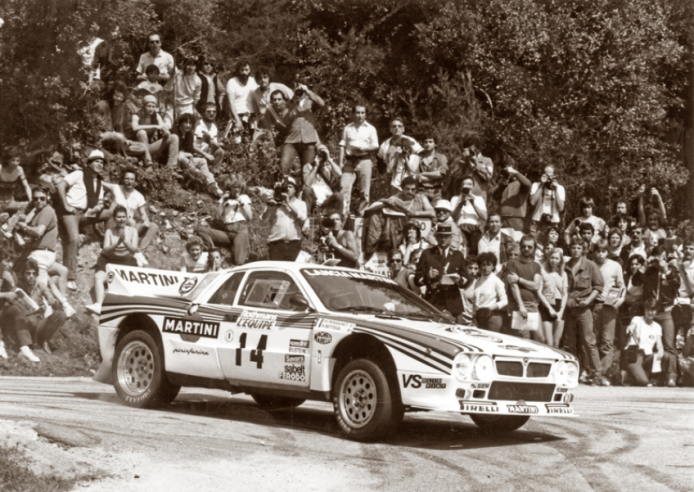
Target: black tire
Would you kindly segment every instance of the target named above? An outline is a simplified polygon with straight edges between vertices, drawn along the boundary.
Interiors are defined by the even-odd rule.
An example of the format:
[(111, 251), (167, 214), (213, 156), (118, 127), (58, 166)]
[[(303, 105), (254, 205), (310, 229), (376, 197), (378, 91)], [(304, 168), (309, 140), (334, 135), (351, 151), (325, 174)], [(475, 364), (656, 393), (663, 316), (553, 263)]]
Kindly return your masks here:
[(129, 406), (140, 408), (149, 408), (166, 405), (173, 401), (180, 390), (180, 386), (173, 385), (168, 380), (164, 371), (163, 357), (154, 339), (147, 332), (139, 330), (126, 334), (117, 345), (112, 366), (112, 375), (117, 395)]
[(270, 395), (260, 394), (251, 394), (251, 396), (260, 407), (266, 410), (284, 410), (297, 407), (304, 403), (306, 399), (287, 397)]
[(350, 439), (358, 441), (371, 441), (385, 437), (397, 427), (402, 419), (404, 411), (397, 389), (393, 387), (384, 371), (373, 361), (366, 359), (358, 359), (348, 363), (339, 373), (333, 391), (333, 405), (337, 422), (342, 432)]
[(513, 416), (497, 415), (475, 414), (469, 414), (474, 423), (483, 431), (493, 433), (504, 433), (513, 431), (518, 429), (524, 425), (529, 420), (530, 416)]

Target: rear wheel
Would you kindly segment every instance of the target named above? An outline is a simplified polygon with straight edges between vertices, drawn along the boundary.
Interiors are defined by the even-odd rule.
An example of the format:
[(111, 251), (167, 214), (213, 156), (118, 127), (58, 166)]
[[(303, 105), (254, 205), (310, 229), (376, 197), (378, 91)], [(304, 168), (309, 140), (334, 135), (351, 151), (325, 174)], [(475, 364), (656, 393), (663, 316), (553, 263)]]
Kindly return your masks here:
[(306, 399), (288, 397), (259, 394), (251, 394), (251, 396), (260, 407), (267, 410), (279, 410), (297, 407), (304, 403)]
[(516, 430), (523, 426), (529, 419), (529, 416), (507, 416), (497, 415), (471, 414), (470, 416), (474, 423), (482, 430), (488, 432), (496, 432), (500, 433), (509, 432)]
[(164, 371), (163, 359), (155, 341), (147, 332), (138, 330), (126, 334), (117, 345), (115, 353), (112, 374), (116, 391), (119, 396), (127, 405), (139, 408), (153, 407), (167, 404), (174, 400), (180, 390), (180, 386), (172, 385), (168, 380)]
[(392, 386), (383, 370), (373, 361), (366, 359), (357, 359), (347, 364), (338, 375), (333, 393), (333, 404), (338, 425), (348, 438), (360, 441), (369, 441), (384, 437), (395, 429), (402, 419), (403, 415), (403, 407), (398, 394)]

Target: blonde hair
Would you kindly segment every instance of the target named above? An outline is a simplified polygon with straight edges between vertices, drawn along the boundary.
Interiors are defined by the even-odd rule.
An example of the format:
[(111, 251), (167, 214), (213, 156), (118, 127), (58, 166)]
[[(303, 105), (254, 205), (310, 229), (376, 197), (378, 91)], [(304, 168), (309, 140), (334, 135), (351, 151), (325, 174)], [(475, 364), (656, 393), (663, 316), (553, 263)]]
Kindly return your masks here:
[(543, 266), (547, 272), (552, 272), (553, 270), (549, 262), (550, 257), (554, 254), (559, 254), (560, 258), (560, 261), (557, 267), (557, 272), (562, 273), (564, 269), (564, 250), (560, 247), (549, 248), (545, 253), (545, 258), (543, 262)]

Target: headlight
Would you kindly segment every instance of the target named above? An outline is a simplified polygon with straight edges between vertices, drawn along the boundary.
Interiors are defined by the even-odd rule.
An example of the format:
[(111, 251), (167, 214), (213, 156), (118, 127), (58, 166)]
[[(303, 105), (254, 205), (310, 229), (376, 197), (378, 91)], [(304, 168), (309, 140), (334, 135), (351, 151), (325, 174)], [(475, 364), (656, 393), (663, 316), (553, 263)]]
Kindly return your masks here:
[(491, 380), (493, 377), (493, 362), (491, 358), (487, 355), (480, 355), (475, 362), (474, 367), (473, 377), (478, 380), (485, 381)]
[(578, 385), (579, 375), (579, 367), (577, 363), (573, 362), (566, 362), (565, 364), (567, 367), (567, 379), (565, 384), (570, 387), (574, 387)]
[(567, 364), (563, 361), (559, 361), (554, 365), (553, 372), (554, 378), (554, 382), (558, 385), (565, 385), (567, 381), (568, 375), (568, 369)]
[(454, 373), (457, 379), (462, 380), (467, 380), (471, 379), (471, 374), (473, 369), (473, 365), (471, 359), (469, 355), (463, 353), (455, 357), (454, 364)]

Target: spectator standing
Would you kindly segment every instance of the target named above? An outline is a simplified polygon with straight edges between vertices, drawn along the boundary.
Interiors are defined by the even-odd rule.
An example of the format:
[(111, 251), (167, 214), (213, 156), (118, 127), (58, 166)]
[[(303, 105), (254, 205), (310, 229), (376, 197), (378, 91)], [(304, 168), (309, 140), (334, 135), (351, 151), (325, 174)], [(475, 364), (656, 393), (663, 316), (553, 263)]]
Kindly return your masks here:
[(586, 357), (587, 367), (581, 377), (582, 382), (587, 383), (591, 381), (595, 384), (602, 385), (603, 381), (600, 371), (601, 366), (596, 341), (592, 310), (595, 301), (602, 292), (604, 287), (604, 282), (599, 267), (583, 254), (587, 246), (582, 238), (574, 235), (570, 244), (570, 258), (565, 267), (566, 272), (569, 279), (569, 297), (566, 310), (564, 334), (564, 348), (574, 355), (579, 356), (578, 342)]
[(23, 167), (20, 165), (21, 161), (21, 156), (20, 151), (16, 148), (11, 148), (6, 154), (4, 164), (0, 166), (0, 212), (7, 212), (11, 214), (26, 206), (28, 202), (22, 202), (18, 200), (19, 196), (19, 190), (22, 189), (30, 202), (32, 198), (32, 192), (27, 180)]
[(582, 197), (579, 202), (579, 207), (581, 211), (581, 215), (572, 221), (565, 231), (565, 242), (569, 244), (572, 236), (586, 229), (581, 229), (581, 224), (592, 224), (594, 233), (592, 237), (591, 244), (593, 244), (600, 240), (606, 232), (607, 224), (603, 219), (593, 215), (595, 204), (593, 199), (589, 197)]
[(429, 200), (434, 207), (442, 198), (442, 187), (448, 173), (448, 161), (446, 157), (436, 151), (436, 142), (432, 133), (425, 136), (423, 143), (423, 150), (419, 153), (420, 161), (420, 168), (416, 176), (420, 184), (420, 190)]
[(644, 230), (643, 237), (649, 247), (653, 247), (657, 245), (661, 239), (666, 238), (666, 232), (661, 225), (667, 218), (666, 210), (661, 195), (655, 187), (650, 189), (650, 200), (653, 208), (647, 209), (644, 204), (645, 198), (647, 191), (645, 185), (641, 185), (638, 191), (638, 197), (637, 206), (639, 223)]
[(316, 127), (316, 120), (313, 112), (314, 106), (321, 108), (325, 105), (324, 101), (316, 94), (308, 89), (304, 84), (299, 84), (296, 88), (290, 109), (285, 118), (287, 133), (281, 149), (280, 169), (283, 174), (287, 175), (292, 171), (295, 159), (300, 157), (301, 168), (315, 159), (316, 147), (320, 142)]
[(125, 74), (119, 73), (123, 67), (122, 63), (123, 55), (122, 51), (119, 47), (120, 38), (121, 38), (119, 27), (115, 25), (104, 31), (103, 35), (105, 39), (96, 45), (91, 67), (93, 75), (95, 80), (100, 80), (105, 87), (119, 79)]
[(111, 215), (110, 210), (104, 210), (103, 198), (104, 191), (100, 174), (105, 163), (105, 158), (103, 152), (94, 149), (90, 154), (84, 171), (75, 171), (71, 173), (62, 181), (58, 183), (58, 193), (62, 202), (64, 214), (60, 217), (68, 237), (67, 246), (63, 248), (63, 263), (68, 269), (68, 280), (67, 287), (72, 290), (76, 290), (77, 252), (79, 241), (79, 226), (90, 225), (107, 220)]
[(578, 227), (578, 234), (584, 241), (587, 246), (584, 250), (584, 255), (592, 260), (593, 256), (594, 247), (597, 241), (594, 241), (596, 235), (595, 230), (592, 223), (586, 222), (582, 222)]
[(161, 155), (166, 151), (168, 153), (167, 166), (173, 173), (177, 166), (178, 160), (178, 153), (179, 143), (177, 135), (171, 134), (165, 125), (161, 117), (157, 112), (157, 100), (155, 96), (148, 95), (143, 98), (144, 107), (138, 112), (132, 115), (132, 130), (135, 134), (136, 140), (146, 146), (144, 167), (151, 167), (153, 164), (152, 158)]
[(175, 65), (173, 56), (161, 49), (162, 43), (160, 35), (156, 33), (151, 33), (148, 38), (149, 51), (141, 54), (136, 70), (139, 73), (138, 80), (142, 81), (147, 80), (145, 73), (146, 68), (153, 63), (160, 69), (159, 82), (162, 86), (166, 86), (173, 74)]
[[(548, 224), (544, 229), (540, 243), (537, 244), (536, 253), (536, 261), (541, 263), (545, 260), (546, 256), (545, 252), (553, 249), (559, 247), (560, 233), (558, 226), (553, 224)], [(540, 231), (534, 230), (535, 233)]]
[[(447, 200), (439, 200), (434, 208), (435, 212), (436, 222), (438, 224), (451, 225), (452, 235), (450, 246), (453, 250), (460, 251), (465, 255), (465, 251), (464, 236), (451, 216), (453, 209), (450, 202)], [(432, 227), (429, 235), (426, 239), (429, 244), (436, 245), (435, 232), (435, 228)]]
[(272, 74), (268, 68), (262, 68), (257, 71), (257, 77), (258, 87), (250, 92), (251, 106), (255, 115), (256, 122), (260, 122), (264, 117), (268, 107), (271, 103), (271, 96), (273, 92), (280, 91), (284, 96), (286, 100), (291, 100), (295, 94), (290, 88), (283, 84), (275, 82), (270, 82)]
[(546, 166), (540, 181), (532, 184), (530, 192), (530, 197), (529, 202), (531, 207), (530, 216), (531, 219), (530, 226), (531, 231), (537, 231), (541, 225), (547, 225), (551, 224), (559, 226), (562, 220), (561, 215), (564, 211), (566, 197), (566, 193), (564, 187), (558, 183), (553, 166)]
[(609, 230), (607, 235), (608, 247), (608, 259), (615, 261), (620, 264), (620, 266), (624, 264), (620, 256), (624, 242), (623, 239), (623, 235), (621, 229), (614, 227)]
[(683, 240), (679, 237), (677, 237), (677, 222), (673, 219), (668, 219), (665, 224), (666, 237), (660, 240), (658, 244), (664, 245), (667, 253), (668, 260), (678, 259), (682, 257), (682, 252)]
[(197, 236), (191, 236), (186, 243), (186, 252), (182, 255), (180, 263), (180, 272), (203, 273), (207, 270), (209, 262), (208, 252), (203, 252), (204, 245), (203, 240)]
[(390, 123), (391, 137), (382, 143), (378, 152), (378, 159), (385, 163), (385, 171), (391, 178), (391, 191), (395, 193), (401, 189), (401, 183), (405, 177), (412, 176), (418, 172), (420, 165), (420, 159), (418, 155), (423, 149), (417, 141), (411, 137), (404, 135), (405, 127), (402, 119), (398, 118), (393, 118)]
[(211, 57), (201, 58), (197, 73), (201, 83), (200, 97), (196, 106), (197, 112), (202, 115), (207, 105), (211, 103), (215, 105), (216, 114), (220, 114), (223, 108), (222, 104), (226, 93), (224, 86), (219, 79), (218, 74), (214, 72), (214, 61)]
[(475, 296), (475, 291), (476, 281), (479, 276), (479, 265), (475, 256), (465, 260), (465, 273), (464, 278), (461, 282), (459, 290), (463, 305), (463, 312), (457, 317), (457, 322), (464, 325), (472, 326), (474, 322)]
[(422, 241), (421, 230), (418, 222), (414, 221), (410, 221), (405, 225), (403, 242), (399, 245), (399, 249), (402, 253), (405, 264), (410, 263), (410, 258), (413, 252), (419, 249), (425, 249), (429, 246), (426, 242)]
[(624, 302), (626, 294), (626, 288), (623, 277), (623, 272), (620, 264), (608, 258), (608, 241), (600, 240), (596, 245), (593, 259), (600, 269), (604, 284), (603, 290), (597, 297), (593, 310), (593, 323), (597, 341), (597, 347), (601, 362), (600, 371), (604, 385), (609, 385), (608, 374), (612, 366), (614, 351), (613, 342), (615, 338), (615, 331), (618, 315), (618, 311)]
[(539, 307), (546, 344), (555, 347), (559, 347), (563, 332), (564, 322), (563, 318), (568, 298), (568, 277), (564, 269), (564, 254), (562, 249), (558, 247), (550, 247), (545, 250), (545, 260), (542, 265), (541, 273), (542, 279), (542, 289), (538, 290)]
[(218, 129), (215, 123), (217, 112), (215, 105), (212, 103), (207, 103), (201, 119), (195, 130), (195, 147), (198, 153), (204, 157), (214, 173), (220, 173), (224, 158), (224, 151), (218, 140)]
[(120, 206), (125, 209), (127, 217), (126, 225), (134, 228), (142, 239), (138, 241), (139, 249), (134, 255), (139, 267), (149, 264), (142, 251), (147, 248), (155, 237), (159, 229), (156, 223), (150, 221), (147, 212), (146, 201), (143, 195), (135, 189), (137, 178), (137, 172), (135, 168), (131, 167), (126, 167), (123, 172), (121, 178), (121, 184), (117, 184), (101, 183), (105, 188), (110, 190), (113, 196), (112, 219), (115, 219), (115, 209)]
[(358, 104), (353, 107), (353, 120), (345, 127), (340, 144), (339, 165), (342, 170), (341, 185), (341, 191), (344, 201), (344, 208), (343, 213), (347, 216), (350, 212), (350, 208), (352, 189), (356, 181), (360, 196), (360, 201), (357, 207), (357, 215), (362, 216), (370, 201), (370, 189), (373, 165), (371, 156), (379, 147), (376, 129), (366, 121), (366, 107), (362, 104)]
[(544, 342), (544, 338), (540, 329), (537, 291), (541, 288), (541, 269), (539, 264), (534, 261), (536, 242), (532, 236), (526, 235), (521, 238), (520, 245), (520, 256), (516, 259), (507, 260), (506, 269), (508, 273), (506, 280), (510, 288), (509, 305), (509, 311), (514, 312), (518, 311), (522, 319), (527, 320), (529, 313), (537, 313), (538, 323), (534, 330), (511, 327), (517, 330), (519, 336), (529, 339), (531, 332), (534, 339)]
[(628, 245), (622, 248), (620, 255), (622, 260), (626, 265), (632, 255), (639, 255), (645, 260), (648, 256), (650, 249), (643, 239), (643, 228), (638, 224), (634, 224), (629, 231), (629, 233), (631, 240)]
[(259, 87), (256, 81), (251, 75), (251, 68), (249, 63), (244, 61), (239, 61), (236, 66), (235, 75), (227, 81), (226, 91), (229, 103), (229, 109), (234, 125), (234, 132), (238, 134), (243, 131), (251, 132), (251, 122), (253, 115), (253, 108), (251, 100), (251, 93)]
[(338, 210), (341, 214), (344, 209), (344, 197), (340, 191), (333, 191), (333, 184), (342, 172), (340, 168), (330, 156), (328, 149), (320, 143), (317, 148), (318, 151), (313, 162), (303, 166), (303, 178), (304, 186), (302, 198), (306, 202), (308, 213), (313, 214), (316, 206)]
[(416, 274), (416, 283), (427, 287), (425, 299), (439, 309), (457, 317), (463, 313), (463, 304), (459, 288), (464, 282), (465, 260), (461, 252), (450, 249), (450, 243), (452, 232), (450, 227), (445, 225), (437, 225), (436, 234), (437, 246), (424, 251), (418, 264)]
[(219, 201), (216, 216), (212, 226), (201, 226), (197, 232), (208, 248), (212, 249), (216, 246), (221, 247), (227, 247), (231, 249), (234, 265), (238, 266), (247, 263), (250, 247), (248, 224), (254, 215), (251, 206), (251, 200), (245, 192), (246, 183), (241, 176), (232, 174), (225, 183), (226, 190)]
[(101, 313), (101, 308), (105, 295), (105, 286), (107, 279), (107, 275), (105, 271), (107, 263), (130, 266), (138, 266), (138, 262), (135, 256), (139, 251), (137, 228), (128, 225), (129, 220), (127, 206), (116, 205), (113, 212), (114, 225), (106, 230), (104, 237), (103, 249), (94, 267), (95, 273), (95, 281), (94, 286), (96, 302), (86, 307), (87, 310), (97, 315)]
[(485, 156), (474, 146), (464, 148), (463, 154), (451, 171), (450, 193), (455, 194), (460, 188), (462, 180), (466, 178), (472, 178), (473, 182), (472, 194), (482, 197), (486, 203), (488, 191), (490, 181), (493, 175), (493, 161), (489, 158)]
[(342, 214), (338, 211), (333, 211), (328, 218), (332, 225), (332, 229), (326, 237), (326, 243), (334, 259), (340, 260), (338, 266), (349, 268), (359, 269), (359, 245), (353, 232), (343, 229), (344, 222)]
[[(527, 214), (527, 207), (528, 199), (532, 185), (529, 179), (509, 165), (505, 169), (501, 176), (500, 182), (493, 194), (493, 198), (499, 202), (499, 213), (501, 221), (501, 227), (505, 229), (511, 229), (508, 232), (513, 234), (513, 238), (516, 239), (516, 235), (522, 235), (526, 229), (525, 218)], [(515, 230), (515, 235), (511, 232)]]
[(496, 265), (501, 269), (501, 264), (506, 262), (506, 248), (508, 243), (513, 242), (513, 238), (507, 235), (502, 232), (502, 219), (499, 214), (494, 213), (488, 216), (486, 231), (479, 240), (478, 247), (478, 254), (487, 253), (492, 253), (497, 259)]
[(202, 82), (196, 72), (196, 60), (192, 58), (186, 58), (183, 63), (183, 70), (177, 71), (174, 77), (173, 87), (175, 118), (183, 114), (194, 114), (201, 97)]
[(215, 177), (209, 169), (207, 157), (214, 159), (216, 157), (204, 151), (196, 146), (194, 128), (195, 117), (191, 114), (184, 114), (178, 119), (173, 131), (178, 137), (180, 145), (180, 150), (178, 160), (179, 167), (183, 172), (204, 185), (208, 193), (215, 197), (220, 197), (222, 193), (216, 181)]
[(467, 247), (467, 254), (476, 255), (478, 245), (481, 235), (481, 230), (487, 219), (487, 210), (485, 200), (481, 197), (472, 193), (474, 182), (471, 176), (463, 179), (461, 191), (461, 195), (455, 195), (451, 201), (451, 205), (453, 209), (452, 217), (456, 222), (465, 238), (465, 243)]
[(415, 283), (415, 275), (414, 271), (405, 266), (402, 252), (398, 250), (391, 250), (388, 254), (388, 264), (392, 279), (403, 288), (411, 291), (419, 295), (418, 289), (419, 290)]
[(503, 311), (508, 304), (508, 300), (504, 283), (494, 274), (497, 263), (497, 257), (491, 252), (478, 254), (477, 260), (480, 271), (480, 275), (475, 282), (474, 297), (474, 316), (477, 326), (483, 329), (495, 332), (500, 332), (503, 325)]
[(254, 137), (255, 141), (263, 135), (272, 135), (279, 154), (281, 155), (282, 145), (289, 129), (287, 118), (289, 111), (287, 104), (287, 99), (281, 90), (276, 90), (271, 93), (270, 98), (271, 104), (267, 106), (265, 114), (258, 124), (258, 131)]
[(279, 193), (279, 200), (271, 200), (268, 207), (263, 214), (262, 219), (271, 223), (271, 228), (268, 240), (269, 258), (273, 261), (295, 261), (301, 250), (302, 227), (308, 216), (305, 202), (296, 198), (297, 184), (293, 177), (287, 177), (284, 184), (279, 183), (274, 186)]

